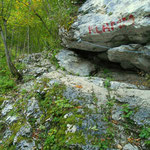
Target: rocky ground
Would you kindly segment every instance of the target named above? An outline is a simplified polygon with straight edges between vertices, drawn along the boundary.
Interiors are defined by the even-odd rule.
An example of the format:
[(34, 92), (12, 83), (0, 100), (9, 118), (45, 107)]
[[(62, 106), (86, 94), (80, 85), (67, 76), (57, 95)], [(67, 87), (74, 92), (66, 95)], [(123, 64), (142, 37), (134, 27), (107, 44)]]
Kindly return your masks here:
[(82, 51), (77, 50), (71, 51), (64, 49), (65, 50), (61, 50), (59, 54), (57, 55), (56, 56), (59, 61), (59, 65), (63, 68), (69, 72), (77, 75), (86, 76), (90, 76), (90, 75), (98, 77), (107, 79), (108, 78), (112, 80), (112, 81), (116, 81), (134, 84), (134, 85), (139, 86), (137, 87), (143, 86), (147, 87), (149, 89), (150, 86), (148, 82), (146, 81), (149, 79), (148, 75), (145, 74), (145, 72), (141, 71), (138, 69), (124, 69), (118, 64), (120, 63), (113, 63), (108, 60), (106, 54), (104, 53), (98, 54), (100, 53), (94, 53), (90, 52)]
[[(80, 149), (87, 150), (101, 150), (105, 149), (120, 150), (149, 150), (150, 144), (150, 90), (142, 84), (138, 85), (129, 83), (115, 81), (109, 78), (116, 75), (104, 67), (103, 72), (97, 72), (95, 76), (91, 76), (97, 67), (91, 62), (86, 60), (82, 57), (80, 57), (72, 51), (63, 50), (56, 55), (60, 67), (56, 70), (57, 62), (55, 65), (50, 61), (52, 57), (51, 54), (45, 52), (33, 54), (23, 57), (19, 61), (26, 64), (26, 69), (24, 69), (24, 82), (18, 85), (17, 89), (5, 96), (0, 98), (0, 149), (4, 149), (31, 150), (35, 149), (56, 150), (65, 150), (69, 149), (76, 150)], [(124, 78), (115, 72), (119, 78)], [(104, 75), (105, 79), (100, 77), (100, 76)], [(137, 77), (138, 81), (141, 77)]]

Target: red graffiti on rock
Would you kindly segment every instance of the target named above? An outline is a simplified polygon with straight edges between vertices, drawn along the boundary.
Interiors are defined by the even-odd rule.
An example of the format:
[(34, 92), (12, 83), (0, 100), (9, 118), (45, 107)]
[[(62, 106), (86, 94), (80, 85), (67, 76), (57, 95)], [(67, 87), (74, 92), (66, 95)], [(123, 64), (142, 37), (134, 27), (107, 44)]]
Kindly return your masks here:
[(132, 15), (131, 14), (128, 18), (128, 19), (124, 17), (125, 18), (120, 19), (116, 22), (104, 23), (106, 24), (102, 25), (102, 30), (99, 30), (97, 26), (94, 28), (92, 27), (94, 26), (90, 26), (88, 27), (89, 33), (90, 34), (95, 33), (96, 35), (96, 33), (100, 34), (104, 32), (109, 31), (109, 32), (114, 31), (114, 25), (118, 24), (118, 26), (121, 30), (124, 26), (125, 28), (125, 26), (124, 22), (128, 21), (132, 21), (132, 25), (134, 25), (135, 19), (136, 18)]

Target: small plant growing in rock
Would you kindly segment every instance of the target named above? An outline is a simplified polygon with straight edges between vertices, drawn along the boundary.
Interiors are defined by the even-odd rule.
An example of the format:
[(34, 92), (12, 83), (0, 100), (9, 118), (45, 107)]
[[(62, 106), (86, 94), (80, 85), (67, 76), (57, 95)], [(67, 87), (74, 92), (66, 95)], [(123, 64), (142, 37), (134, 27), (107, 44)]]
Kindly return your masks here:
[(147, 86), (150, 87), (150, 74), (146, 74), (145, 79), (146, 77), (147, 82)]
[(0, 97), (0, 107), (5, 99), (2, 97)]
[(22, 89), (21, 94), (23, 95), (27, 94), (27, 90), (26, 89)]
[(29, 80), (34, 80), (36, 78), (32, 75), (25, 75), (23, 81), (26, 82), (31, 81)]
[(150, 127), (143, 127), (143, 128), (140, 133), (139, 136), (140, 138), (145, 139), (145, 144), (150, 146), (150, 139), (149, 141), (150, 137)]
[[(68, 131), (67, 133), (68, 128), (68, 124), (71, 125), (76, 125), (80, 126), (82, 123), (83, 116), (76, 112), (78, 111), (76, 104), (72, 104), (72, 102), (71, 102), (63, 96), (63, 92), (64, 92), (66, 88), (64, 84), (59, 83), (55, 83), (49, 87), (48, 85), (49, 81), (47, 79), (43, 79), (41, 85), (36, 86), (36, 90), (38, 90), (38, 88), (42, 89), (45, 87), (48, 89), (42, 97), (37, 94), (37, 96), (36, 96), (39, 101), (40, 108), (43, 112), (43, 114), (40, 118), (41, 122), (39, 128), (41, 132), (39, 133), (39, 137), (42, 142), (43, 140), (43, 148), (46, 150), (53, 149), (55, 150), (60, 149), (65, 150), (69, 149), (68, 146), (69, 145), (77, 143), (80, 144), (80, 143), (84, 143), (84, 135), (81, 133), (77, 131), (73, 133)], [(48, 127), (44, 124), (49, 121), (50, 127)], [(69, 113), (73, 114), (72, 115), (65, 117), (64, 116)], [(34, 121), (32, 125), (34, 128)], [(44, 86), (43, 88), (41, 87)]]
[(55, 56), (56, 56), (59, 51), (60, 50), (55, 49), (57, 50), (52, 50), (51, 53), (50, 61), (54, 66), (55, 64), (56, 69), (60, 68), (60, 67), (57, 60)]
[(114, 12), (111, 12), (107, 15), (111, 16), (113, 13)]
[(129, 104), (123, 104), (122, 107), (124, 107), (120, 110), (123, 111), (124, 114), (123, 115), (124, 118), (130, 118), (130, 117), (133, 113), (133, 111), (129, 108)]
[(104, 87), (108, 89), (111, 85), (110, 80), (110, 78), (107, 78), (104, 82)]

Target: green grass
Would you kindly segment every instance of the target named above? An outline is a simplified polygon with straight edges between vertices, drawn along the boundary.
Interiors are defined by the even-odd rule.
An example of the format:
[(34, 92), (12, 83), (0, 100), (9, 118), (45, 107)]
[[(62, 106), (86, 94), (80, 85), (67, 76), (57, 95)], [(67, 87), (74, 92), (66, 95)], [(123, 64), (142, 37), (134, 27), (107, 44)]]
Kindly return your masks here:
[(3, 94), (9, 91), (13, 88), (14, 88), (16, 84), (15, 83), (14, 79), (11, 77), (11, 73), (9, 71), (7, 66), (6, 61), (5, 55), (3, 51), (1, 51), (0, 54), (0, 94)]
[[(1, 51), (0, 52), (0, 94), (5, 94), (10, 91), (14, 89), (15, 87), (16, 89), (16, 79), (12, 77), (12, 76), (7, 65), (6, 60), (5, 54), (3, 50)], [(20, 72), (21, 72), (21, 70), (25, 68), (25, 65), (24, 64), (16, 63), (15, 65)], [(14, 54), (12, 54), (12, 59), (14, 59)]]

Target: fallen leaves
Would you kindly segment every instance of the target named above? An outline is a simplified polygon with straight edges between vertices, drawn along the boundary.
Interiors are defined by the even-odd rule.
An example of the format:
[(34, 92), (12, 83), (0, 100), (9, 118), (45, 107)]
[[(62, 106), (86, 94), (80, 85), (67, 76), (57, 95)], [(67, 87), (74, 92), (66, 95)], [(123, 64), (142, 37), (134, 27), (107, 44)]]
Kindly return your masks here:
[(141, 145), (140, 144), (141, 139), (139, 138), (137, 139), (131, 138), (126, 139), (128, 140), (128, 142), (135, 144), (137, 146)]
[(78, 106), (75, 108), (80, 109), (82, 108), (82, 106)]
[(134, 139), (135, 138), (127, 138), (128, 142), (133, 143)]
[(76, 88), (83, 88), (82, 85), (75, 85)]
[(104, 140), (106, 139), (101, 139), (102, 142), (106, 141)]
[(112, 123), (118, 125), (118, 121), (114, 120), (112, 120)]

